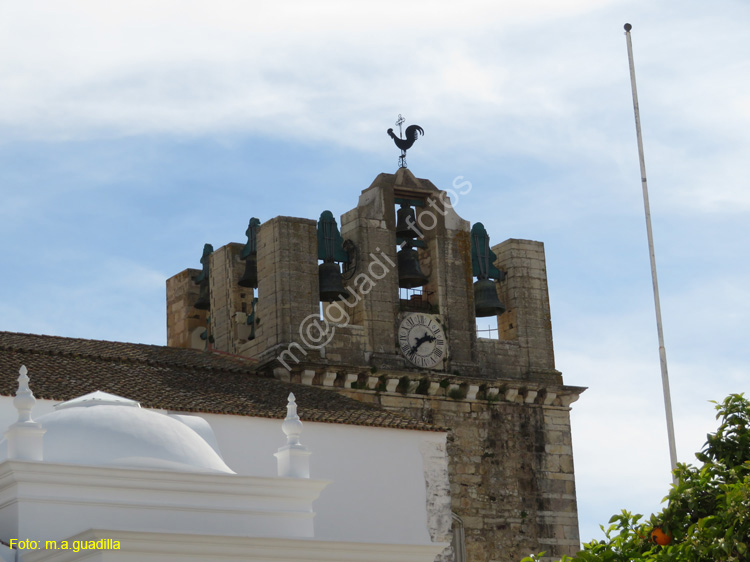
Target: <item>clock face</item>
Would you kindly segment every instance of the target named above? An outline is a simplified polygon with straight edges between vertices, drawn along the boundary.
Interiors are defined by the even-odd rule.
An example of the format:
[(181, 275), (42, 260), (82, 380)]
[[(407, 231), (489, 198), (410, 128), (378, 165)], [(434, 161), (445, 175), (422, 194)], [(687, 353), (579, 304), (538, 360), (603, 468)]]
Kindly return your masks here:
[(416, 366), (426, 368), (431, 368), (442, 363), (446, 355), (447, 349), (447, 341), (442, 327), (433, 316), (422, 313), (414, 313), (407, 316), (401, 321), (398, 331), (398, 344), (404, 356)]

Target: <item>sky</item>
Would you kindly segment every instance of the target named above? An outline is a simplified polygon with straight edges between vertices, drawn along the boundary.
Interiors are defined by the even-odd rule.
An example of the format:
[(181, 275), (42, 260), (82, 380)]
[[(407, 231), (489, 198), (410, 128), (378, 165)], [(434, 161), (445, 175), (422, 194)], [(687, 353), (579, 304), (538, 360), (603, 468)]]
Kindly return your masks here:
[(264, 221), (279, 215), (316, 218), (327, 208), (337, 217), (356, 206), (358, 196), (380, 172), (395, 173), (399, 153), (386, 133), (400, 114), (426, 131), (407, 154), (410, 171), (444, 189), (468, 180), (472, 190), (455, 207), (464, 219), (485, 224), (493, 244), (508, 238), (540, 240), (545, 243), (556, 362), (567, 384), (589, 387), (571, 411), (581, 539), (603, 538), (598, 526), (623, 509), (645, 514), (659, 510), (671, 480), (651, 279), (624, 27), (631, 24), (679, 463), (690, 462), (716, 424), (713, 401), (749, 389), (750, 235), (750, 51), (746, 42), (750, 3), (739, 1), (532, 0), (355, 2), (140, 0), (106, 3), (90, 0), (4, 0), (0, 6), (0, 234), (2, 240), (0, 330), (165, 345), (165, 280), (188, 267), (198, 268), (204, 243), (242, 242), (251, 215)]

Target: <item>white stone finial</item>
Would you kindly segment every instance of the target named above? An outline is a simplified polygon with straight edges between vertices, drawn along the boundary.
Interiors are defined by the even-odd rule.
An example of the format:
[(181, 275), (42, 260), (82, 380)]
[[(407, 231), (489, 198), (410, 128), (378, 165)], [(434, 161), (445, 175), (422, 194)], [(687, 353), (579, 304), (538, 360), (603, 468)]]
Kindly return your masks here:
[(19, 385), (13, 403), (18, 412), (18, 421), (9, 427), (5, 434), (7, 441), (7, 455), (8, 459), (39, 461), (43, 460), (43, 436), (46, 431), (41, 424), (33, 421), (31, 417), (31, 411), (36, 401), (29, 387), (28, 369), (24, 366), (20, 366), (18, 379)]
[(287, 412), (287, 416), (282, 424), (282, 430), (287, 438), (287, 444), (279, 449), (275, 455), (278, 462), (278, 476), (282, 477), (303, 478), (309, 478), (309, 457), (311, 453), (300, 442), (300, 438), (302, 431), (302, 423), (297, 413), (297, 409), (296, 400), (294, 394), (290, 393), (288, 397)]
[(290, 392), (288, 397), (287, 412), (287, 416), (282, 425), (282, 430), (287, 437), (287, 445), (299, 445), (303, 426), (297, 413), (297, 409), (296, 400), (294, 394)]
[(18, 381), (19, 385), (13, 402), (18, 412), (18, 423), (33, 422), (31, 415), (31, 411), (36, 401), (29, 387), (29, 382), (28, 371), (25, 365), (22, 365), (19, 370), (19, 374)]

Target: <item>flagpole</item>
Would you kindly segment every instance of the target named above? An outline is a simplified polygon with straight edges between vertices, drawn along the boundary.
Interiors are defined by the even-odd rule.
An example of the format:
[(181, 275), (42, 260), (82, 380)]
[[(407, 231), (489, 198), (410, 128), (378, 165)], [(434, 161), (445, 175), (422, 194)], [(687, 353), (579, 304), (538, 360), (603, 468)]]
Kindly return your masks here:
[(676, 450), (670, 391), (667, 367), (667, 363), (663, 332), (655, 256), (647, 182), (637, 92), (630, 31), (633, 27), (627, 22), (624, 27), (627, 45), (635, 120), (638, 146), (642, 187), (649, 249), (654, 297), (662, 381), (667, 427), (671, 467), (673, 472), (673, 481), (675, 481), (674, 471), (676, 467)]

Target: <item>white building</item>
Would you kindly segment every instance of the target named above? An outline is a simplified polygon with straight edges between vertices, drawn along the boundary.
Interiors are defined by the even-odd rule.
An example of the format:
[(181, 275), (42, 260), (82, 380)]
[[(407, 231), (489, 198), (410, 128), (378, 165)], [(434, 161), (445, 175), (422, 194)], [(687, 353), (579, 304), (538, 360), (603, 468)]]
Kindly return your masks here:
[[(445, 431), (319, 388), (252, 376), (252, 364), (232, 357), (163, 347), (0, 332), (0, 426), (6, 433), (0, 444), (0, 541), (0, 557), (8, 561), (136, 561), (207, 560), (234, 561), (429, 561), (448, 557), (451, 521)], [(305, 428), (296, 419), (297, 405)]]

